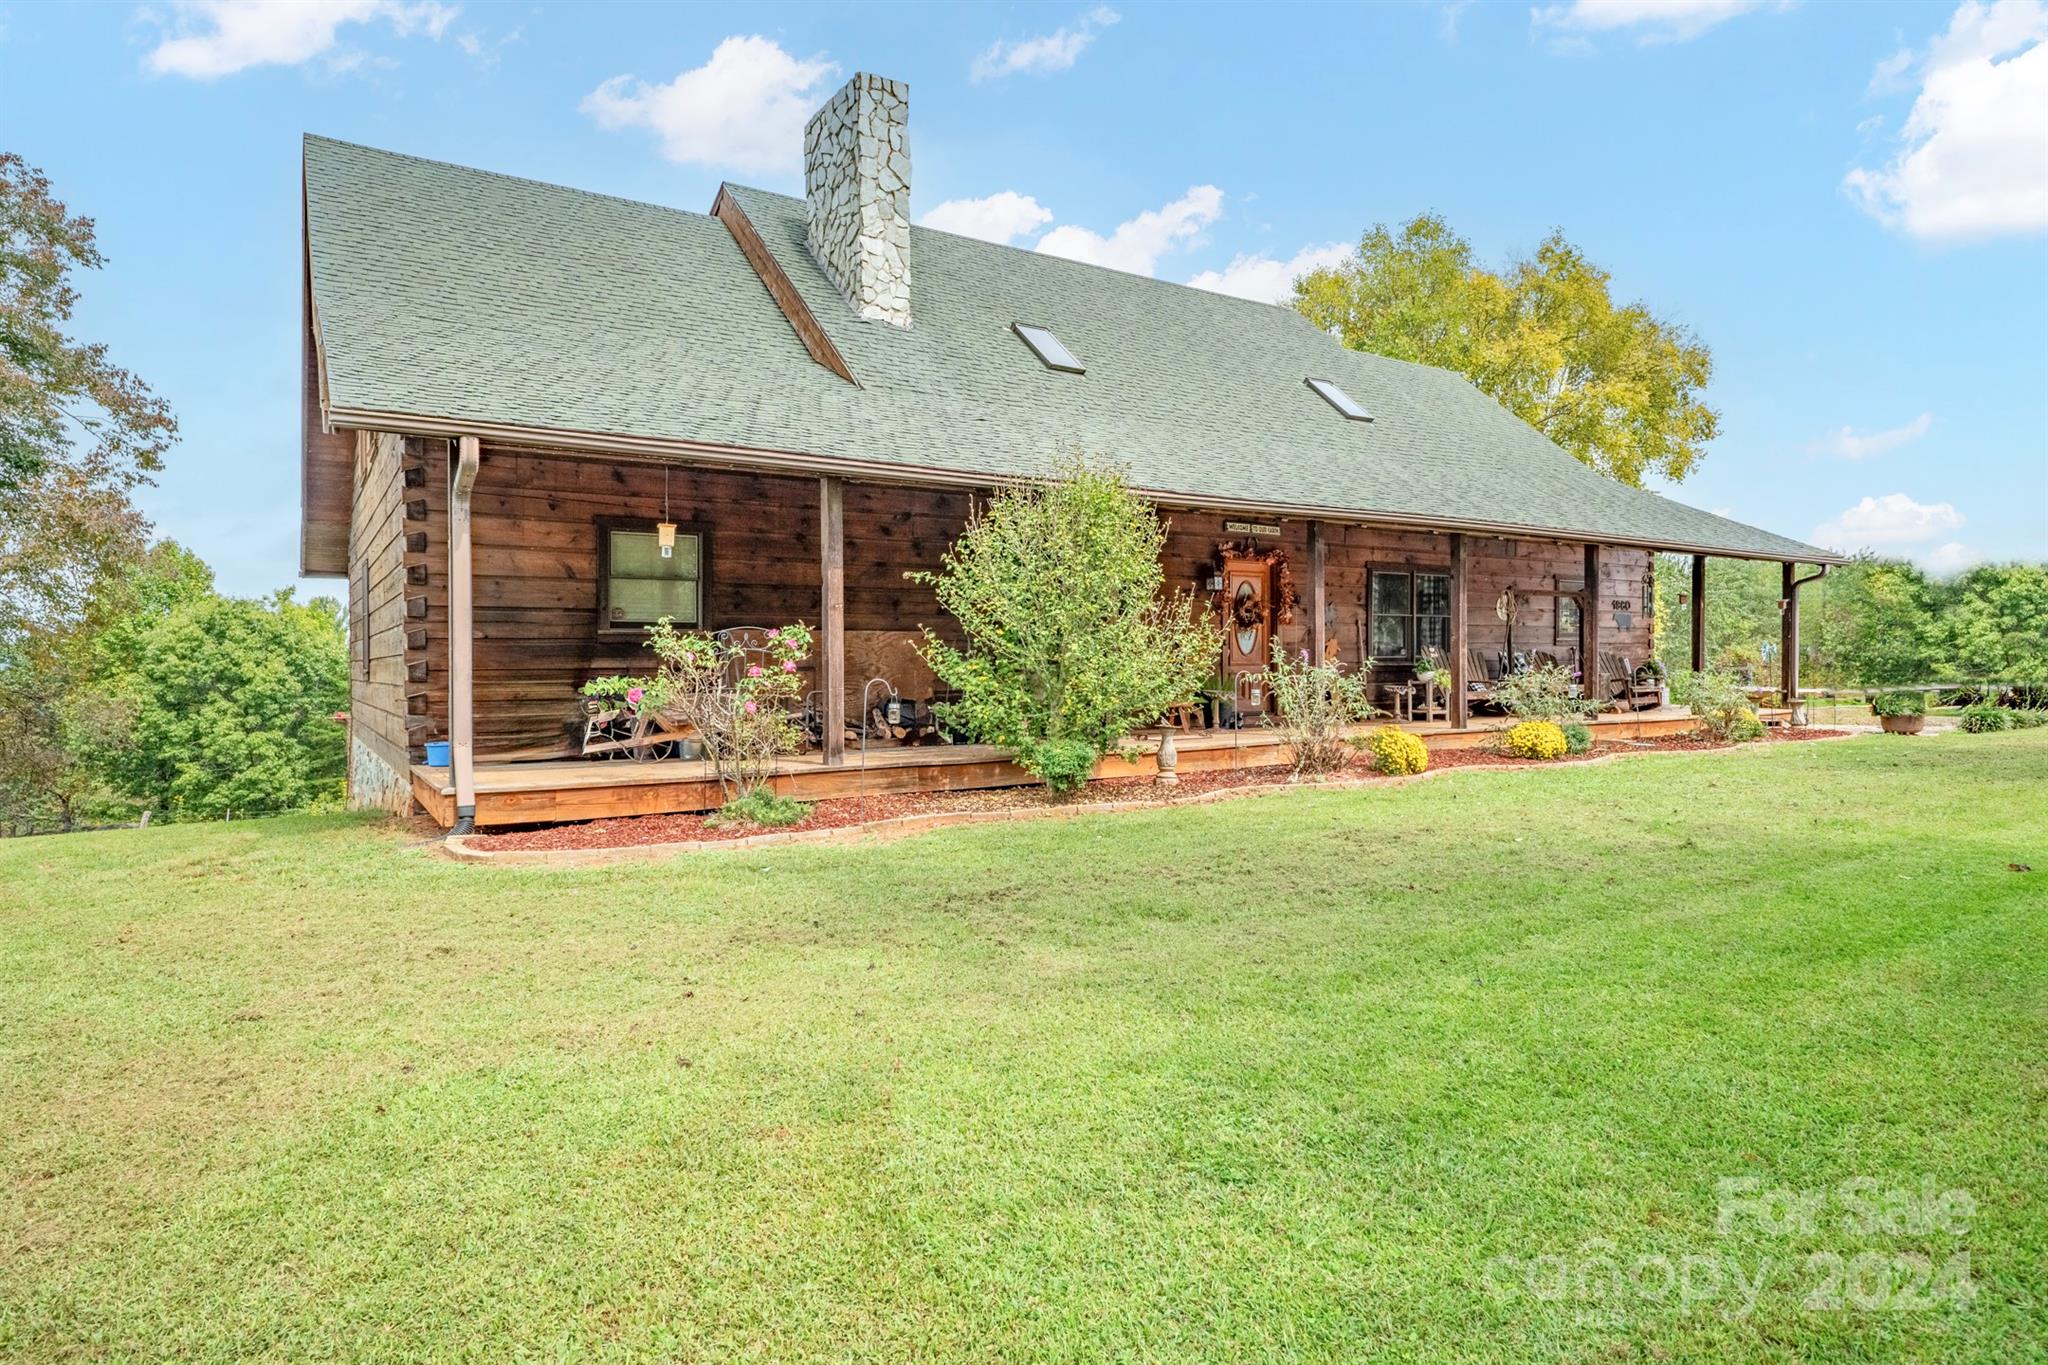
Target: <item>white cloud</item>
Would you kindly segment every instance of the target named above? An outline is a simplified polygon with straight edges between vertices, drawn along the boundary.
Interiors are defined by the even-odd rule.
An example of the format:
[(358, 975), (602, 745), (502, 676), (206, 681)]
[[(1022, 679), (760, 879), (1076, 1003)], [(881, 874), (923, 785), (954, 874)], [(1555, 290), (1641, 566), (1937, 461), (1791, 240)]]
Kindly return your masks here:
[(675, 163), (730, 167), (746, 173), (775, 174), (793, 171), (801, 161), (803, 125), (827, 92), (822, 88), (840, 69), (825, 58), (795, 59), (768, 37), (735, 35), (720, 42), (705, 65), (683, 72), (666, 84), (650, 85), (628, 74), (604, 81), (581, 102), (580, 109), (608, 131), (644, 126), (659, 136), (664, 157)]
[(1911, 421), (1899, 427), (1884, 430), (1859, 432), (1847, 425), (1830, 432), (1808, 446), (1809, 453), (1830, 455), (1849, 460), (1858, 460), (1891, 451), (1921, 438), (1931, 429), (1933, 418), (1931, 412), (1924, 412)]
[(1984, 561), (1983, 554), (1967, 544), (1959, 542), (1947, 542), (1934, 549), (1916, 556), (1919, 563), (1929, 572), (1939, 575), (1945, 575), (1960, 572)]
[[(2048, 229), (2048, 5), (2039, 0), (1965, 1), (1953, 12), (1947, 32), (1932, 42), (1920, 72), (1920, 90), (1899, 136), (1893, 159), (1881, 168), (1855, 168), (1844, 178), (1843, 189), (1869, 214), (1922, 240), (1959, 240)], [(1896, 76), (1895, 57), (1880, 65), (1876, 79)]]
[(1533, 26), (1565, 34), (1606, 33), (1627, 30), (1636, 32), (1644, 43), (1689, 41), (1728, 20), (1762, 7), (1763, 0), (1571, 0), (1530, 10)]
[[(400, 37), (420, 34), (439, 40), (459, 9), (430, 0), (402, 3), (398, 0), (176, 0), (167, 34), (147, 56), (147, 65), (155, 72), (208, 80), (264, 65), (298, 65), (332, 50), (341, 26), (385, 20)], [(360, 54), (342, 54), (339, 64), (345, 69), (361, 64)]]
[(1865, 94), (1872, 98), (1898, 93), (1910, 88), (1908, 74), (1916, 62), (1916, 53), (1909, 47), (1900, 49), (1879, 62), (1874, 70)]
[(1148, 211), (1120, 225), (1107, 237), (1080, 226), (1064, 225), (1051, 230), (1036, 245), (1039, 252), (1146, 275), (1154, 275), (1159, 258), (1174, 247), (1198, 243), (1202, 230), (1222, 216), (1223, 191), (1213, 185), (1191, 187), (1182, 197), (1157, 210)]
[(1894, 548), (1917, 545), (1961, 528), (1965, 517), (1950, 503), (1921, 504), (1901, 492), (1865, 498), (1836, 517), (1816, 527), (1810, 538), (1816, 544), (1852, 551), (1864, 548)]
[(977, 56), (970, 68), (971, 79), (980, 81), (1018, 74), (1046, 75), (1070, 69), (1102, 30), (1119, 22), (1121, 16), (1108, 6), (1098, 6), (1087, 13), (1071, 28), (1064, 26), (1049, 35), (1015, 42), (999, 41)]
[(1285, 261), (1258, 254), (1239, 254), (1222, 270), (1202, 271), (1187, 282), (1194, 287), (1263, 302), (1282, 303), (1290, 298), (1295, 278), (1312, 270), (1336, 265), (1351, 255), (1351, 247), (1342, 241), (1307, 246)]
[(980, 199), (957, 199), (943, 202), (924, 214), (918, 221), (924, 226), (998, 243), (1007, 244), (1053, 221), (1054, 214), (1029, 196), (1005, 190)]

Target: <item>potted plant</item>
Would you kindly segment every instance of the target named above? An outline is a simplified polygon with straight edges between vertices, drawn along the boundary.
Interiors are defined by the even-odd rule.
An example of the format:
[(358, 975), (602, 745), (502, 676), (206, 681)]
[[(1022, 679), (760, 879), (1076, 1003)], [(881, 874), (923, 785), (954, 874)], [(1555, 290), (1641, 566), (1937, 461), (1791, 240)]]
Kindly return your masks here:
[(1885, 732), (1896, 734), (1918, 734), (1925, 725), (1925, 697), (1921, 692), (1902, 689), (1880, 692), (1872, 701), (1872, 709)]

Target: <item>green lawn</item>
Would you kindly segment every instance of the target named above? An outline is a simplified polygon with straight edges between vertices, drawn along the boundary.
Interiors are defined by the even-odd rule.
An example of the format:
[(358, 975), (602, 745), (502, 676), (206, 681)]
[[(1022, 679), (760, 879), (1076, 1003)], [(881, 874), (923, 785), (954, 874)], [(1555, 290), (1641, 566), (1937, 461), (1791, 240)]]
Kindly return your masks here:
[[(574, 874), (455, 866), (373, 820), (313, 818), (0, 842), (0, 1358), (1334, 1359), (2040, 1359), (2048, 1344), (2048, 732), (1796, 745), (1533, 771), (1467, 771), (1403, 788), (1298, 793), (1171, 811), (950, 830), (891, 845), (740, 851)], [(1811, 1227), (1716, 1226), (1720, 1179), (1820, 1194)], [(1843, 1183), (1861, 1198), (1967, 1192), (1942, 1222), (1847, 1228)]]

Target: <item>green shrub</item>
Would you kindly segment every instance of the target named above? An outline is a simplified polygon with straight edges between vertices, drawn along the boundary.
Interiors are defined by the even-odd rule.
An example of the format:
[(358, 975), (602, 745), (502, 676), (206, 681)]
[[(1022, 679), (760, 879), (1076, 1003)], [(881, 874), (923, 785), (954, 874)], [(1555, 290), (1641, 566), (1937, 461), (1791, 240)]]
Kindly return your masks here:
[(1120, 474), (1075, 459), (1064, 462), (1054, 480), (1000, 489), (944, 556), (940, 570), (906, 575), (929, 586), (967, 638), (965, 650), (926, 630), (920, 653), (958, 700), (938, 707), (940, 721), (979, 740), (1015, 749), (1020, 763), (1059, 792), (1085, 783), (1097, 760), (1137, 727), (1153, 722), (1170, 703), (1191, 699), (1219, 657), (1220, 624), (1190, 593), (1162, 594), (1164, 529), (1151, 507), (1132, 493)]
[(1752, 708), (1745, 685), (1734, 675), (1722, 672), (1680, 673), (1672, 681), (1672, 699), (1687, 706), (1701, 724), (1700, 729), (1712, 738), (1726, 743), (1758, 738), (1762, 735), (1761, 722)]
[(1568, 751), (1568, 741), (1562, 728), (1551, 721), (1522, 721), (1505, 732), (1502, 742), (1505, 751), (1514, 756), (1531, 759), (1550, 760), (1561, 757)]
[(1358, 674), (1346, 674), (1337, 661), (1311, 662), (1308, 649), (1291, 658), (1275, 640), (1272, 650), (1272, 663), (1265, 675), (1271, 694), (1291, 732), (1295, 775), (1327, 773), (1342, 767), (1346, 759), (1345, 725), (1369, 718), (1375, 712), (1367, 698), (1364, 679)]
[(1959, 728), (1968, 733), (1985, 733), (2002, 731), (2014, 728), (2014, 712), (2008, 709), (1989, 702), (1978, 702), (1964, 708), (1960, 713)]
[(1871, 703), (1873, 713), (1880, 717), (1920, 716), (1925, 714), (1926, 705), (1924, 693), (1914, 690), (1896, 689), (1878, 693)]
[(2010, 727), (2016, 729), (2027, 729), (2048, 726), (2048, 709), (2040, 708), (2023, 707), (2009, 709)]
[(728, 802), (711, 817), (712, 824), (740, 823), (770, 828), (793, 825), (802, 822), (811, 808), (805, 803), (776, 793), (766, 786), (757, 786), (747, 793)]
[(1558, 726), (1595, 714), (1602, 708), (1600, 702), (1575, 694), (1577, 686), (1570, 671), (1558, 666), (1542, 666), (1524, 669), (1504, 677), (1493, 685), (1493, 696), (1510, 714), (1521, 720), (1546, 721)]
[(1593, 736), (1589, 726), (1579, 722), (1570, 722), (1561, 727), (1566, 739), (1568, 753), (1576, 755), (1588, 752), (1593, 744)]
[(1371, 764), (1379, 772), (1389, 775), (1403, 775), (1420, 773), (1428, 769), (1427, 747), (1416, 736), (1392, 726), (1384, 726), (1374, 732), (1366, 742)]
[(1077, 790), (1091, 778), (1101, 754), (1085, 740), (1070, 738), (1028, 742), (1018, 749), (1018, 762), (1038, 777), (1054, 792), (1065, 793)]

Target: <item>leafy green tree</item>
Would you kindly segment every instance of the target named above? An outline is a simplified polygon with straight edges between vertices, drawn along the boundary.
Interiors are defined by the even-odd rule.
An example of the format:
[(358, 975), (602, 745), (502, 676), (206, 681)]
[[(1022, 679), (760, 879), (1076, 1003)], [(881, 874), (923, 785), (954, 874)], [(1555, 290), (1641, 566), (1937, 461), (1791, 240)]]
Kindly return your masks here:
[(1333, 267), (1313, 270), (1296, 281), (1294, 304), (1305, 316), (1349, 347), (1455, 370), (1586, 464), (1624, 483), (1640, 487), (1646, 472), (1683, 480), (1718, 429), (1718, 414), (1700, 399), (1712, 372), (1709, 349), (1687, 330), (1659, 319), (1640, 303), (1617, 305), (1610, 296), (1609, 276), (1555, 230), (1531, 255), (1495, 272), (1475, 262), (1472, 246), (1437, 215), (1424, 214), (1395, 231), (1379, 223), (1366, 232), (1353, 256)]
[(176, 607), (211, 596), (212, 574), (202, 561), (172, 541), (160, 541), (138, 556), (116, 557), (104, 563), (86, 595), (82, 614), (68, 622), (15, 633), (0, 645), (0, 813), (16, 831), (72, 827), (79, 822), (130, 818), (134, 809), (110, 788), (109, 775), (128, 746), (139, 688), (134, 669), (147, 631)]
[(2048, 564), (1981, 565), (1960, 576), (1952, 586), (1952, 600), (1941, 616), (1948, 663), (1957, 677), (2039, 685), (2048, 682)]
[(192, 818), (266, 814), (301, 808), (338, 797), (345, 777), (345, 731), (332, 717), (348, 703), (347, 658), (342, 610), (331, 598), (299, 604), (287, 589), (264, 601), (209, 596), (177, 607), (145, 632), (135, 676), (135, 711), (131, 742), (114, 766), (114, 778), (130, 797), (172, 816)]
[(47, 178), (14, 155), (0, 152), (0, 639), (17, 638), (25, 630), (64, 624), (79, 608), (106, 561), (140, 548), (146, 529), (126, 493), (158, 467), (177, 430), (168, 406), (133, 375), (111, 363), (104, 345), (76, 341), (65, 331), (79, 298), (70, 275), (102, 265), (90, 219), (73, 215), (53, 194)]
[(1153, 721), (1169, 703), (1190, 695), (1217, 664), (1221, 629), (1198, 608), (1192, 595), (1162, 596), (1164, 529), (1150, 506), (1132, 493), (1120, 474), (1072, 459), (1052, 482), (1003, 488), (946, 553), (941, 570), (908, 575), (931, 585), (970, 643), (963, 651), (926, 629), (922, 653), (937, 675), (961, 697), (944, 708), (945, 719), (981, 741), (1013, 748), (1021, 764), (1059, 792), (1085, 783), (1098, 760), (1137, 726)]
[(1823, 685), (1896, 686), (1932, 680), (1942, 672), (1943, 646), (1938, 625), (1938, 588), (1911, 562), (1862, 555), (1802, 591), (1802, 634), (1811, 636), (1825, 661)]

